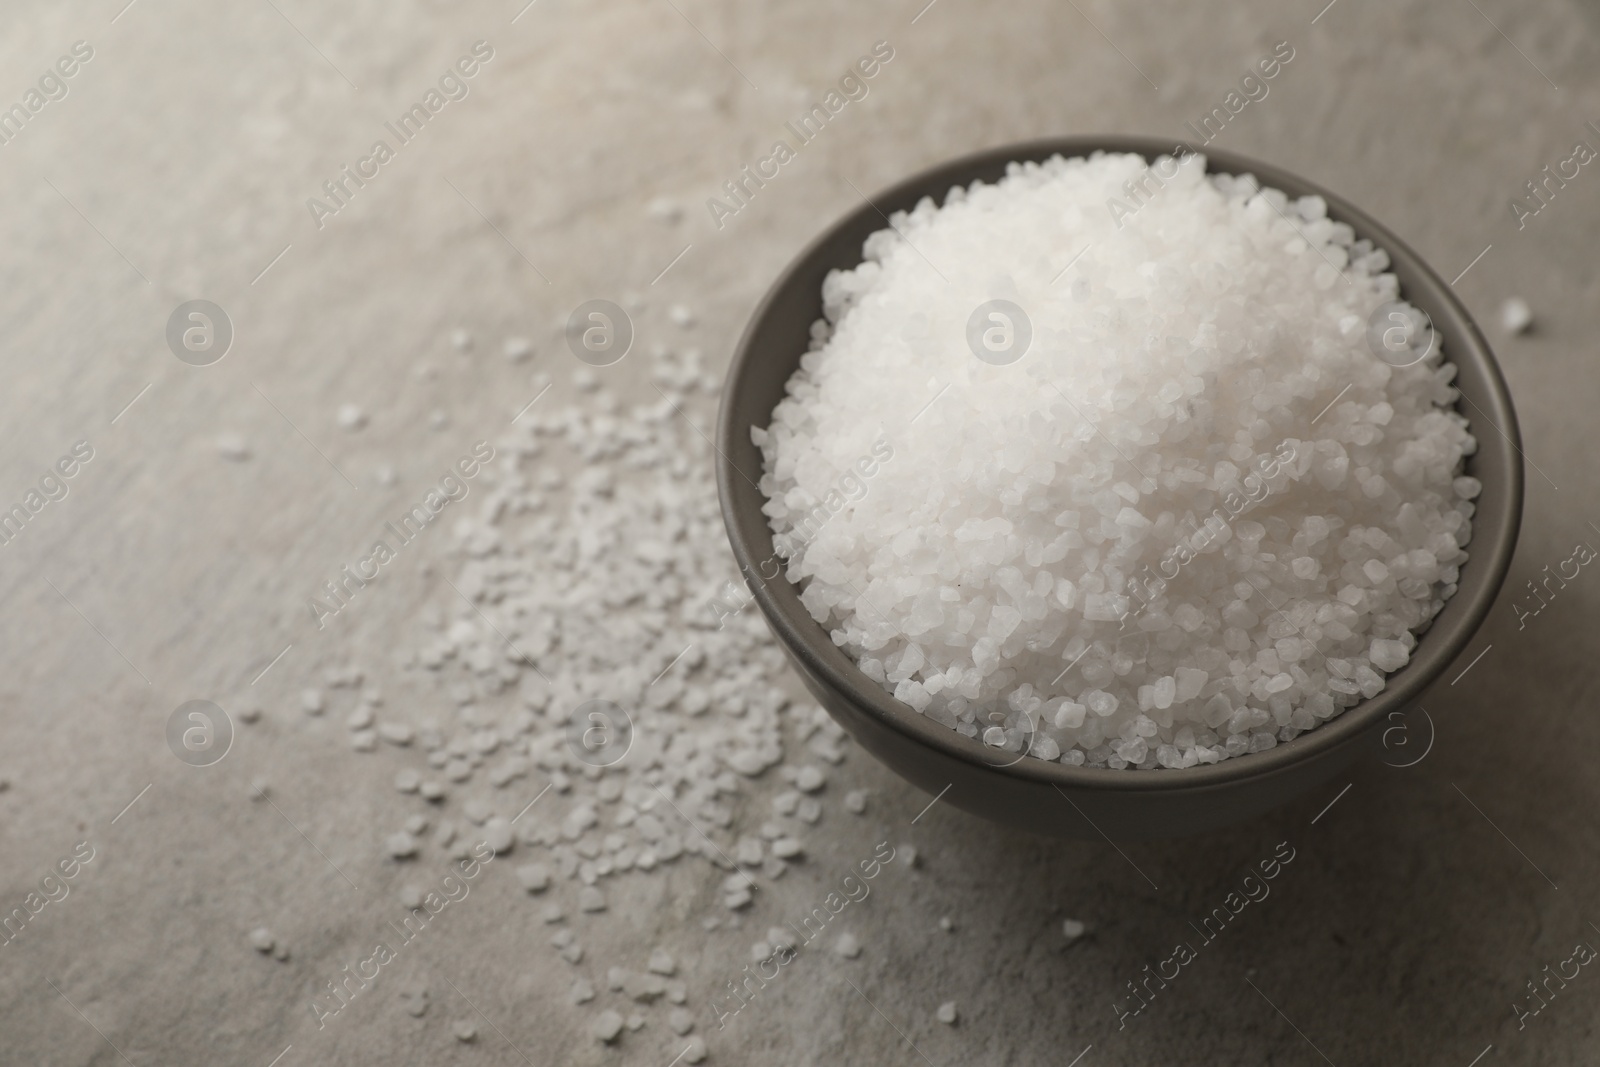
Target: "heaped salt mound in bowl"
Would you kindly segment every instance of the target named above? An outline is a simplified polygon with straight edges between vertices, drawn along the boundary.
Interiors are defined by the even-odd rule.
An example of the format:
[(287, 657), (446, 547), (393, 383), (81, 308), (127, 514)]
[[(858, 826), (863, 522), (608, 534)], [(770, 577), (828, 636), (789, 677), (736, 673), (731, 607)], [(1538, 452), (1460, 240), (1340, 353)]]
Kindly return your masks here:
[[(1013, 165), (1000, 183), (951, 189), (942, 208), (926, 199), (865, 242), (863, 264), (826, 279), (825, 315), (767, 430), (752, 430), (765, 459), (765, 512), (806, 607), (868, 676), (923, 715), (998, 748), (1062, 762), (1114, 768), (1186, 767), (1270, 748), (1379, 693), (1455, 588), (1479, 485), (1459, 472), (1475, 446), (1437, 343), (1412, 333), (1386, 254), (1327, 217), (1324, 201), (1260, 188), (1252, 176), (1206, 175), (1202, 156), (1147, 162), (1134, 154)], [(1412, 347), (1394, 359), (1392, 339)]]

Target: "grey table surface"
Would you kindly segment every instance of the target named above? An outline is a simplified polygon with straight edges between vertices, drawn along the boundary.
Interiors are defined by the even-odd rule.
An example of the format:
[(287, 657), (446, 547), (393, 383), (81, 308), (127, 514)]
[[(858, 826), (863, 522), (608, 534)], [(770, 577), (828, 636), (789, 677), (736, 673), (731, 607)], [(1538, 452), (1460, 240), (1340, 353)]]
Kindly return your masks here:
[[(77, 40), (94, 53), (0, 150), (1, 499), (9, 506), (80, 439), (95, 456), (0, 554), (0, 903), (9, 911), (80, 840), (97, 850), (70, 892), (0, 951), (0, 1064), (20, 1064), (668, 1063), (682, 1046), (658, 1018), (614, 1048), (595, 1043), (533, 913), (501, 870), (395, 981), (426, 983), (435, 1007), (417, 1020), (387, 991), (335, 1026), (318, 1031), (306, 1001), (391, 911), (402, 873), (380, 848), (394, 822), (393, 763), (350, 752), (339, 715), (308, 720), (296, 695), (340, 663), (359, 663), (395, 703), (410, 699), (394, 663), (426, 606), (450, 604), (444, 540), (424, 546), (334, 632), (310, 626), (305, 598), (388, 514), (531, 396), (530, 371), (553, 374), (552, 403), (581, 403), (553, 325), (586, 298), (638, 293), (640, 341), (699, 346), (718, 368), (765, 285), (808, 238), (872, 190), (951, 155), (1036, 136), (1110, 130), (1184, 136), (1280, 40), (1296, 57), (1216, 143), (1298, 171), (1366, 206), (1437, 266), (1491, 331), (1504, 297), (1525, 295), (1538, 319), (1532, 333), (1495, 342), (1523, 421), (1530, 495), (1512, 579), (1477, 642), (1424, 703), (1437, 727), (1425, 759), (1404, 770), (1369, 759), (1332, 786), (1255, 822), (1199, 839), (1135, 843), (1051, 842), (981, 823), (919, 794), (855, 751), (830, 787), (869, 790), (869, 818), (830, 808), (810, 851), (766, 908), (807, 902), (880, 839), (917, 846), (918, 865), (896, 864), (853, 918), (861, 959), (809, 958), (724, 1030), (703, 1009), (764, 923), (762, 914), (707, 932), (717, 879), (691, 867), (635, 882), (587, 942), (597, 962), (655, 943), (674, 948), (715, 1063), (1392, 1063), (1595, 1063), (1600, 980), (1586, 971), (1519, 1026), (1527, 983), (1600, 936), (1595, 631), (1600, 585), (1587, 571), (1523, 626), (1512, 599), (1600, 524), (1594, 451), (1600, 174), (1587, 165), (1520, 227), (1510, 203), (1541, 170), (1600, 142), (1600, 10), (1589, 0), (1185, 4), (898, 2), (761, 5), (691, 0), (313, 4), (101, 0), (0, 11), (0, 101), (20, 100)], [(703, 204), (879, 40), (895, 58), (800, 157), (719, 230)], [(458, 100), (320, 228), (305, 203), (478, 39), (495, 51)], [(1139, 1018), (1117, 1025), (1125, 987), (1283, 841), (1296, 860)], [(200, 771), (175, 761), (163, 737), (171, 709), (195, 697), (267, 709), (223, 762)], [(227, 358), (202, 369), (175, 360), (162, 335), (174, 307), (199, 296), (223, 306), (237, 333)], [(264, 923), (293, 947), (282, 965), (249, 951), (244, 934)], [(500, 358), (499, 339), (517, 332), (538, 342), (531, 367)], [(286, 818), (276, 822), (248, 797), (253, 781), (269, 781)], [(359, 435), (334, 425), (347, 401), (372, 414)], [(456, 1041), (449, 1020), (487, 1019), (476, 1043)], [(250, 442), (246, 463), (218, 455), (222, 433)], [(1069, 948), (1058, 929), (1071, 916), (1093, 933)], [(660, 197), (684, 206), (677, 222), (651, 217)], [(675, 302), (697, 314), (687, 332), (667, 321)], [(959, 1026), (934, 1021), (943, 1000), (960, 1003)], [(478, 340), (464, 355), (447, 338), (461, 325)], [(617, 375), (623, 396), (646, 398), (645, 382)]]

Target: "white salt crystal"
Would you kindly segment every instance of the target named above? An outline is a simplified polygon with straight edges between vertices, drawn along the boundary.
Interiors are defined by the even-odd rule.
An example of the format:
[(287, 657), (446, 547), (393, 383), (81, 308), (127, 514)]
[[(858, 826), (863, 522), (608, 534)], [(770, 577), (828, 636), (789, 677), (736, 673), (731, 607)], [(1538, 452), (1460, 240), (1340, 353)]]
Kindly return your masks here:
[(773, 842), (772, 849), (773, 855), (781, 859), (791, 859), (800, 855), (804, 852), (804, 846), (799, 840), (791, 837), (783, 837)]
[(608, 1009), (603, 1011), (594, 1019), (591, 1029), (592, 1034), (599, 1040), (608, 1044), (616, 1040), (623, 1028), (624, 1022), (623, 1017), (616, 1011)]
[(249, 459), (252, 453), (249, 445), (241, 435), (234, 433), (225, 433), (218, 436), (216, 440), (216, 446), (220, 455), (229, 460), (237, 462)]
[(1395, 671), (1409, 663), (1409, 651), (1403, 643), (1397, 640), (1376, 639), (1370, 644), (1369, 653), (1372, 665), (1387, 672)]
[(665, 197), (655, 197), (646, 204), (646, 216), (653, 221), (664, 223), (673, 223), (681, 219), (683, 212), (682, 208), (672, 199)]
[(1531, 327), (1533, 320), (1531, 309), (1527, 301), (1521, 297), (1513, 296), (1503, 302), (1500, 309), (1500, 325), (1504, 332), (1511, 335), (1523, 333)]
[(405, 746), (410, 744), (414, 737), (414, 731), (409, 725), (395, 722), (384, 722), (377, 727), (378, 736), (385, 741), (398, 746)]
[(403, 831), (399, 831), (388, 836), (385, 840), (385, 846), (390, 855), (395, 858), (407, 858), (416, 855), (419, 845), (415, 837), (410, 833)]
[(541, 893), (550, 885), (550, 871), (544, 863), (529, 863), (517, 867), (515, 873), (520, 883), (525, 890), (531, 893)]
[(489, 819), (484, 825), (483, 830), (484, 842), (498, 855), (508, 852), (514, 847), (514, 836), (511, 826), (510, 821), (502, 817), (495, 817)]
[(361, 429), (367, 424), (367, 416), (363, 409), (357, 405), (351, 403), (341, 404), (337, 411), (336, 422), (340, 428), (349, 431), (356, 431)]
[(955, 1001), (946, 1001), (939, 1005), (936, 1011), (936, 1017), (938, 1021), (947, 1025), (954, 1025), (958, 1019), (957, 1007)]

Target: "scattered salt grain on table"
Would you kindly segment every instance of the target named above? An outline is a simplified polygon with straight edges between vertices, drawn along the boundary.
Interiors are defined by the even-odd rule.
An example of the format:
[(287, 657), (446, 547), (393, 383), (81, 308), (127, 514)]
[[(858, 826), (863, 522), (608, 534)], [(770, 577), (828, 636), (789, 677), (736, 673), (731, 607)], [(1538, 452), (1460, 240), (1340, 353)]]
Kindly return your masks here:
[(853, 934), (846, 933), (840, 935), (835, 942), (834, 947), (835, 953), (844, 958), (853, 959), (859, 956), (861, 951), (861, 946), (857, 938)]
[(458, 1041), (465, 1043), (473, 1042), (477, 1036), (477, 1029), (476, 1024), (469, 1020), (459, 1020), (452, 1024), (453, 1032)]
[(426, 988), (417, 984), (412, 984), (402, 988), (398, 994), (405, 1011), (412, 1016), (419, 1018), (426, 1014), (429, 1000)]
[(502, 817), (495, 817), (488, 820), (483, 826), (484, 840), (497, 856), (511, 850), (514, 843), (514, 834), (509, 821)]
[(1510, 335), (1516, 335), (1525, 332), (1532, 326), (1533, 318), (1531, 309), (1527, 301), (1521, 297), (1513, 296), (1504, 301), (1500, 309), (1500, 325), (1504, 332)]
[(507, 337), (503, 344), (503, 353), (507, 360), (514, 363), (519, 363), (525, 361), (532, 355), (533, 347), (529, 339), (519, 336)]
[(683, 212), (681, 207), (673, 200), (663, 197), (658, 197), (651, 200), (646, 206), (646, 215), (653, 221), (669, 224), (678, 221), (682, 216)]
[(1086, 932), (1087, 928), (1084, 922), (1070, 918), (1063, 920), (1061, 928), (1063, 935), (1069, 944), (1081, 938)]
[(250, 446), (242, 436), (234, 433), (227, 433), (217, 436), (216, 445), (219, 453), (223, 458), (237, 462), (249, 459), (252, 454)]
[(385, 847), (391, 857), (399, 859), (408, 858), (416, 855), (419, 845), (417, 839), (410, 833), (403, 831), (399, 831), (388, 836), (385, 840)]
[(790, 837), (783, 837), (773, 842), (772, 852), (775, 857), (782, 859), (792, 859), (804, 854), (804, 845), (800, 840)]
[(621, 1015), (613, 1010), (607, 1009), (599, 1014), (594, 1020), (591, 1031), (597, 1039), (608, 1044), (615, 1041), (623, 1029), (624, 1021)]
[[(710, 470), (698, 457), (705, 444), (685, 417), (710, 417), (715, 384), (693, 353), (652, 352), (649, 372), (661, 395), (627, 408), (588, 367), (575, 381), (589, 394), (569, 409), (547, 396), (494, 442), (499, 455), (474, 482), (474, 502), (440, 533), (454, 541), (456, 587), (417, 613), (421, 634), (406, 660), (425, 689), (410, 748), (381, 747), (425, 799), (439, 800), (455, 825), (431, 831), (418, 871), (465, 856), (501, 813), (519, 813), (513, 837), (519, 857), (506, 875), (541, 898), (527, 920), (565, 936), (535, 951), (578, 969), (640, 968), (621, 987), (635, 1001), (686, 1005), (690, 1024), (697, 1009), (665, 950), (606, 959), (597, 932), (609, 924), (614, 881), (658, 878), (692, 863), (720, 903), (738, 913), (762, 896), (727, 857), (765, 884), (805, 853), (800, 826), (821, 820), (825, 779), (846, 752), (837, 727), (812, 702), (793, 702), (784, 658), (754, 610), (720, 618), (709, 602), (736, 571), (730, 568)], [(619, 763), (601, 770), (571, 747), (570, 715), (581, 703), (596, 698), (616, 701), (633, 720), (632, 751)], [(742, 916), (716, 908), (723, 916), (695, 915), (707, 929), (771, 923), (778, 915)], [(581, 460), (572, 476), (557, 475), (550, 457), (560, 449)], [(792, 948), (795, 935), (777, 926), (767, 945)], [(643, 598), (616, 601), (610, 590), (647, 589)], [(702, 1040), (684, 1051), (684, 1063), (705, 1058)], [(380, 712), (366, 728), (376, 734), (388, 721)], [(423, 808), (421, 801), (394, 797), (397, 804)], [(605, 587), (593, 586), (601, 558)]]
[(550, 873), (546, 865), (539, 863), (529, 863), (517, 867), (515, 873), (524, 890), (530, 893), (539, 893), (544, 891), (551, 883)]
[[(1458, 586), (1478, 486), (1458, 477), (1475, 444), (1438, 342), (1397, 351), (1375, 326), (1393, 320), (1401, 293), (1385, 252), (1331, 218), (1320, 197), (1290, 198), (1248, 176), (1206, 175), (1204, 161), (1102, 154), (1011, 166), (1000, 183), (952, 189), (941, 208), (928, 198), (865, 241), (863, 265), (827, 276), (812, 344), (766, 427), (750, 431), (764, 458), (765, 513), (804, 606), (871, 680), (913, 709), (950, 729), (1020, 756), (1117, 769), (1183, 768), (1268, 749), (1376, 694)], [(1155, 189), (1128, 205), (1127, 182)]]
[(956, 1004), (952, 1001), (948, 1001), (939, 1005), (936, 1014), (937, 1020), (947, 1025), (954, 1025), (958, 1017)]
[(361, 429), (367, 424), (367, 416), (363, 409), (357, 405), (351, 403), (347, 403), (340, 406), (337, 411), (336, 420), (340, 428), (349, 431), (356, 431)]
[(274, 946), (274, 939), (266, 928), (262, 927), (250, 931), (249, 938), (252, 947), (263, 954), (270, 953)]
[(301, 694), (301, 707), (309, 715), (321, 715), (324, 709), (324, 701), (320, 690), (314, 689), (304, 689)]
[(384, 722), (377, 727), (378, 734), (381, 739), (391, 744), (401, 747), (410, 745), (415, 735), (412, 727), (404, 723), (390, 722)]

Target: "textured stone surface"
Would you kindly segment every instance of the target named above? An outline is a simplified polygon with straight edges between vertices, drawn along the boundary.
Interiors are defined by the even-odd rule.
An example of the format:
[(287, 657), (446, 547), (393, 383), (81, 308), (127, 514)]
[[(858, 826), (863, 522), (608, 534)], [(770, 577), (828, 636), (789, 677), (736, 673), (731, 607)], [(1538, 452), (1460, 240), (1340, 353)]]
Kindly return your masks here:
[[(0, 953), (0, 1061), (45, 1064), (262, 1063), (391, 1063), (668, 1063), (689, 1042), (668, 1032), (665, 1008), (612, 1048), (594, 1040), (537, 909), (504, 863), (352, 1011), (317, 1030), (307, 1000), (381, 931), (405, 880), (381, 845), (400, 823), (391, 762), (349, 751), (341, 708), (309, 719), (298, 697), (336, 663), (363, 664), (393, 702), (408, 699), (390, 663), (422, 604), (449, 604), (441, 542), (423, 544), (325, 633), (309, 624), (303, 603), (417, 487), (533, 396), (529, 368), (555, 370), (554, 400), (576, 398), (553, 326), (583, 299), (641, 293), (640, 338), (689, 338), (720, 364), (766, 283), (818, 228), (908, 171), (978, 147), (1066, 131), (1185, 133), (1275, 41), (1290, 40), (1297, 57), (1216, 142), (1302, 172), (1366, 206), (1452, 278), (1491, 245), (1456, 287), (1491, 333), (1503, 297), (1529, 298), (1534, 331), (1496, 344), (1522, 415), (1530, 471), (1526, 525), (1507, 593), (1468, 656), (1493, 646), (1457, 685), (1445, 679), (1424, 701), (1438, 732), (1427, 758), (1405, 771), (1370, 762), (1340, 784), (1255, 823), (1204, 839), (1128, 845), (1051, 843), (981, 824), (915, 793), (855, 752), (828, 784), (829, 812), (807, 838), (808, 859), (738, 929), (702, 930), (718, 881), (689, 866), (608, 888), (608, 923), (582, 936), (591, 960), (672, 951), (714, 1063), (951, 1063), (1085, 1063), (1447, 1063), (1593, 1063), (1599, 980), (1587, 969), (1520, 1030), (1526, 983), (1598, 933), (1594, 626), (1600, 582), (1586, 571), (1519, 630), (1513, 598), (1600, 522), (1593, 463), (1600, 175), (1588, 166), (1519, 232), (1507, 201), (1581, 139), (1600, 147), (1594, 6), (1376, 2), (1270, 5), (973, 3), (772, 5), (510, 2), (219, 5), (117, 1), (8, 14), (0, 48), (10, 102), (81, 38), (96, 54), (0, 153), (0, 307), (6, 325), (0, 398), (0, 498), (8, 507), (79, 439), (96, 457), (1, 553), (0, 910), (9, 912), (77, 841), (93, 843), (94, 861)], [(918, 867), (893, 866), (850, 919), (860, 959), (813, 952), (719, 1032), (705, 1005), (785, 910), (804, 910), (883, 839), (918, 847)], [(872, 86), (719, 232), (702, 204), (880, 38), (897, 52)], [(304, 203), (480, 37), (496, 51), (472, 85), (319, 231)], [(1112, 1006), (1283, 840), (1296, 859), (1123, 1030)], [(220, 764), (194, 769), (174, 760), (162, 735), (171, 708), (195, 698), (266, 709)], [(204, 369), (178, 363), (162, 340), (168, 313), (194, 296), (222, 304), (238, 332), (227, 359)], [(294, 952), (281, 963), (249, 947), (259, 925)], [(500, 354), (510, 333), (536, 340), (531, 364)], [(676, 225), (648, 217), (658, 196), (684, 205)], [(359, 434), (336, 426), (346, 402), (371, 416)], [(251, 458), (231, 461), (217, 447), (224, 434), (244, 438)], [(1093, 932), (1067, 949), (1062, 919), (1085, 919)], [(864, 818), (838, 803), (853, 788), (871, 793)], [(625, 396), (650, 395), (639, 375), (616, 375)], [(687, 333), (667, 318), (673, 302), (697, 314)], [(463, 324), (478, 342), (464, 355), (448, 339)], [(944, 1000), (960, 1003), (958, 1026), (935, 1022)], [(479, 1024), (470, 1046), (451, 1034), (456, 1020)]]

